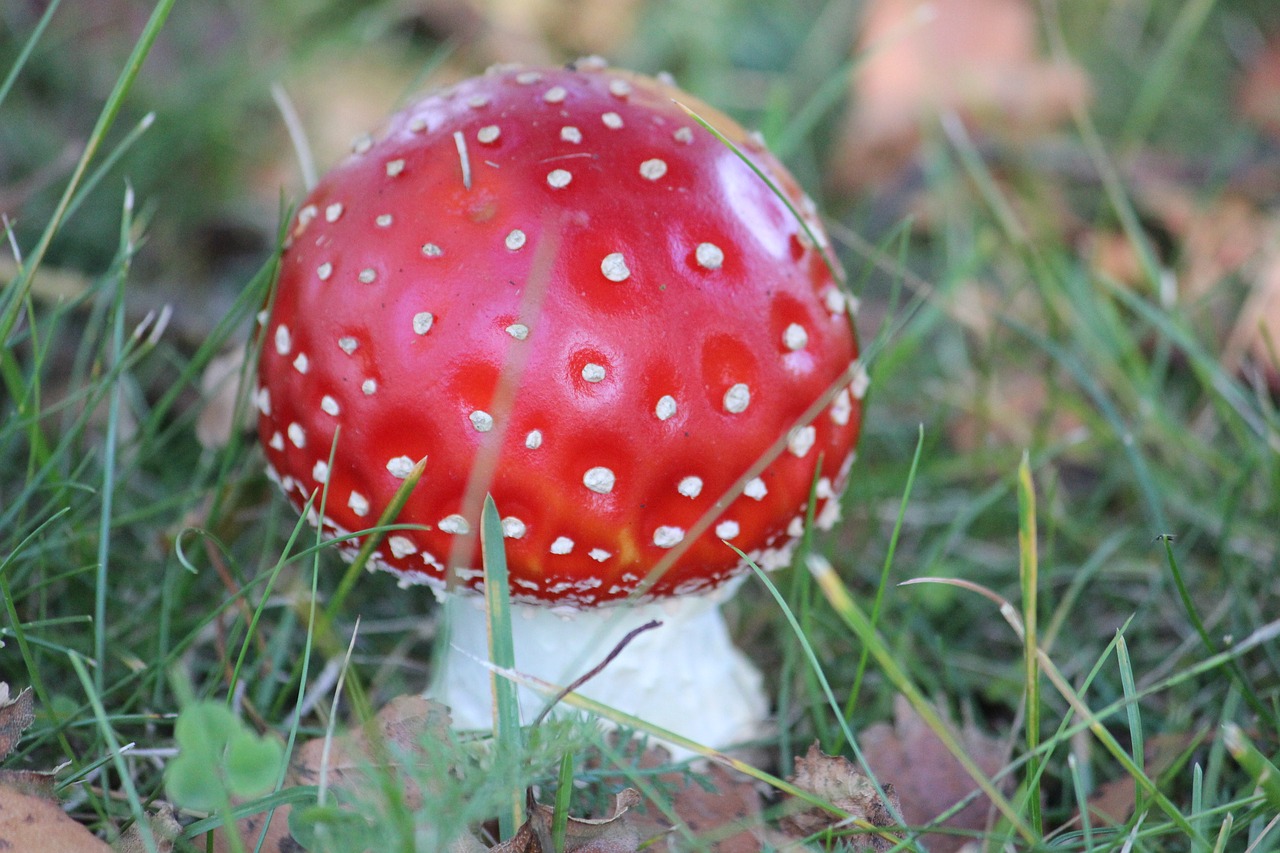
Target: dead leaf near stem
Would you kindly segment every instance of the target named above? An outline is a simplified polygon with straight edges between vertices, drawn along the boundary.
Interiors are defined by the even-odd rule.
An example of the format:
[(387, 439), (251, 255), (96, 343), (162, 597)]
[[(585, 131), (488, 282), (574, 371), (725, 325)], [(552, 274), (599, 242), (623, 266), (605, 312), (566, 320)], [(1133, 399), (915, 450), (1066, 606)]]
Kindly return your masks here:
[[(969, 797), (978, 788), (973, 779), (906, 699), (900, 696), (895, 699), (895, 718), (893, 723), (878, 723), (865, 729), (858, 738), (869, 769), (881, 783), (892, 783), (901, 802), (901, 815), (911, 827), (931, 824), (958, 802)], [(1004, 768), (1008, 756), (1006, 745), (976, 729), (971, 723), (953, 732), (963, 750), (989, 778)], [(992, 806), (987, 796), (979, 795), (961, 810), (939, 825), (944, 828), (977, 832), (987, 828)], [(921, 836), (922, 844), (933, 853), (958, 853), (971, 839), (963, 835), (928, 833)]]
[[(650, 788), (654, 795), (644, 797), (631, 813), (631, 823), (640, 831), (646, 853), (666, 853), (688, 849), (687, 837), (696, 838), (702, 846), (697, 848), (723, 853), (756, 853), (763, 849), (763, 842), (770, 834), (762, 816), (763, 800), (754, 780), (743, 774), (720, 765), (699, 765), (686, 771), (673, 770), (656, 775)], [(635, 765), (644, 771), (670, 764), (670, 754), (662, 747), (648, 747), (638, 759)], [(604, 784), (617, 787), (629, 783), (625, 774), (603, 780)]]
[[(855, 851), (886, 851), (892, 849), (900, 838), (901, 828), (893, 815), (901, 813), (901, 806), (892, 783), (884, 783), (878, 791), (875, 783), (845, 757), (825, 755), (815, 741), (804, 757), (795, 758), (795, 773), (788, 781), (850, 815), (847, 819), (817, 806), (806, 806), (797, 798), (789, 798), (789, 804), (796, 809), (781, 820), (781, 828), (797, 840), (814, 836), (826, 830), (836, 831), (846, 836), (843, 849)], [(848, 834), (860, 828), (865, 832), (860, 835)], [(876, 834), (871, 828), (883, 830), (883, 834)]]
[(631, 787), (616, 793), (610, 816), (600, 819), (567, 818), (563, 848), (557, 848), (553, 838), (554, 808), (530, 801), (530, 817), (511, 839), (490, 849), (496, 853), (551, 853), (562, 849), (564, 853), (638, 853), (642, 840), (641, 835), (631, 819), (631, 809), (641, 801), (640, 793)]
[(34, 722), (34, 697), (30, 687), (23, 690), (15, 697), (11, 698), (9, 684), (0, 681), (0, 760), (6, 759), (16, 747), (26, 729)]
[(57, 803), (40, 797), (21, 793), (0, 785), (0, 850), (13, 851), (57, 851), (61, 853), (111, 853), (111, 848), (66, 814)]

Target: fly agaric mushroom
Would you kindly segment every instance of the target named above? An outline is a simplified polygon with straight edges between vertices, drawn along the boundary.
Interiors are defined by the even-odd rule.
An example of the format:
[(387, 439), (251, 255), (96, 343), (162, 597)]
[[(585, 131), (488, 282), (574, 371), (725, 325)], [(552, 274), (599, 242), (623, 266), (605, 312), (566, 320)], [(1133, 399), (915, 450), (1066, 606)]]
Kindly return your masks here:
[[(479, 496), (490, 492), (501, 512), (512, 594), (517, 669), (564, 685), (600, 659), (630, 629), (656, 616), (666, 624), (640, 636), (581, 692), (695, 740), (720, 748), (758, 732), (767, 711), (759, 673), (731, 643), (718, 604), (747, 568), (730, 543), (766, 569), (785, 565), (798, 539), (815, 479), (819, 522), (832, 523), (853, 458), (865, 387), (851, 317), (815, 208), (776, 159), (732, 121), (663, 82), (585, 62), (559, 69), (500, 68), (427, 97), (392, 118), (315, 186), (292, 223), (261, 358), (257, 402), (269, 472), (296, 507), (326, 488), (325, 516), (312, 518), (353, 556), (362, 540), (350, 533), (374, 525), (418, 460), (426, 459), (423, 475), (397, 515), (400, 525), (376, 549), (371, 564), (445, 593), (455, 649), (433, 687), (463, 729), (490, 725), (487, 650), (479, 546)], [(741, 156), (693, 120), (678, 100), (734, 141)], [(524, 697), (528, 718), (541, 707)]]

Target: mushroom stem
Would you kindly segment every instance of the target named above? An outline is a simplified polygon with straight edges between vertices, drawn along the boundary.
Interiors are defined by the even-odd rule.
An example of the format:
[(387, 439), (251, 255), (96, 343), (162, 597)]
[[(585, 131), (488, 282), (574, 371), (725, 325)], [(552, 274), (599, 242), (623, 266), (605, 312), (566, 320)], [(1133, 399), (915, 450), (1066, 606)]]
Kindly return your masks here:
[[(655, 629), (641, 632), (605, 667), (580, 688), (579, 693), (703, 745), (721, 749), (764, 735), (768, 709), (761, 672), (733, 644), (720, 608), (737, 583), (710, 593), (631, 605), (582, 610), (513, 603), (512, 631), (518, 671), (557, 685), (566, 685), (595, 666), (634, 629), (654, 619), (664, 623)], [(492, 728), (490, 673), (479, 661), (489, 659), (484, 598), (466, 593), (444, 596), (443, 606), (448, 619), (450, 648), (428, 694), (450, 707), (455, 728), (465, 730)], [(519, 690), (522, 722), (528, 723), (537, 717), (550, 697), (523, 686)], [(665, 744), (680, 759), (690, 752)], [(567, 705), (556, 712), (570, 712)]]

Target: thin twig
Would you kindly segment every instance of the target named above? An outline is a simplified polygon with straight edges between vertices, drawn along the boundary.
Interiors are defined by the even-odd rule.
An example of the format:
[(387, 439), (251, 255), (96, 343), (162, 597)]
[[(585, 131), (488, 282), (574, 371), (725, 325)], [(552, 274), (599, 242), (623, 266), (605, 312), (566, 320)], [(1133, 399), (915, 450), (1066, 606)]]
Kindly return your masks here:
[(650, 621), (628, 632), (615, 646), (602, 661), (566, 686), (546, 705), (531, 725), (536, 726), (540, 724), (554, 707), (566, 696), (575, 691), (606, 668), (625, 648), (635, 637), (644, 632), (662, 626), (662, 622), (657, 620)]

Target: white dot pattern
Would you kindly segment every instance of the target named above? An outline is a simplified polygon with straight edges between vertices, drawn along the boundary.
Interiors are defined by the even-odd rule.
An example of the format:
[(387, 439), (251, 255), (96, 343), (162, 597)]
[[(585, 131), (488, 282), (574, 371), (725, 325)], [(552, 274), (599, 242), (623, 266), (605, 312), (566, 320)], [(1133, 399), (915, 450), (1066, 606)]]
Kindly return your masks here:
[(614, 252), (606, 256), (601, 262), (601, 270), (605, 277), (611, 281), (618, 282), (625, 281), (631, 274), (622, 253)]
[(414, 468), (414, 461), (408, 456), (402, 455), (391, 459), (386, 463), (386, 467), (389, 473), (394, 477), (398, 479), (403, 479), (407, 478)]
[(653, 158), (642, 162), (640, 166), (640, 172), (641, 176), (651, 181), (656, 181), (661, 178), (667, 173), (668, 167), (665, 161), (657, 158)]
[(791, 351), (796, 351), (805, 347), (808, 342), (808, 334), (805, 328), (797, 323), (792, 323), (784, 330), (783, 337), (784, 346)]
[(418, 552), (417, 548), (408, 537), (399, 534), (388, 537), (388, 545), (394, 557), (402, 559)]
[(469, 534), (471, 529), (468, 521), (462, 516), (458, 514), (451, 514), (440, 520), (437, 526), (441, 531), (452, 534), (459, 535), (465, 535)]
[(599, 494), (607, 494), (612, 491), (616, 483), (616, 476), (612, 470), (606, 467), (599, 466), (588, 469), (583, 476), (583, 482), (587, 489)]
[(744, 412), (749, 406), (751, 397), (749, 387), (744, 383), (737, 383), (730, 387), (726, 392), (723, 399), (723, 406), (726, 412), (737, 414)]
[(658, 547), (668, 549), (674, 547), (684, 540), (685, 533), (685, 529), (675, 526), (664, 526), (657, 527), (653, 535), (653, 543)]
[(813, 446), (816, 440), (816, 429), (811, 424), (791, 430), (787, 444), (789, 452), (799, 458), (806, 456)]
[(696, 248), (695, 253), (695, 257), (698, 265), (706, 269), (713, 270), (718, 269), (722, 266), (724, 259), (724, 254), (722, 250), (714, 244), (707, 242), (699, 244)]
[(680, 480), (677, 489), (680, 494), (691, 499), (697, 497), (701, 494), (704, 484), (702, 479), (696, 476), (687, 476)]
[(864, 366), (858, 361), (855, 371), (855, 375), (850, 386), (850, 391), (855, 399), (860, 400), (864, 398), (870, 384), (870, 378)]

